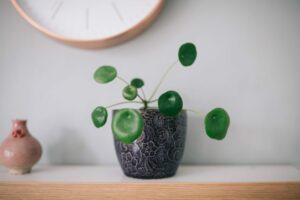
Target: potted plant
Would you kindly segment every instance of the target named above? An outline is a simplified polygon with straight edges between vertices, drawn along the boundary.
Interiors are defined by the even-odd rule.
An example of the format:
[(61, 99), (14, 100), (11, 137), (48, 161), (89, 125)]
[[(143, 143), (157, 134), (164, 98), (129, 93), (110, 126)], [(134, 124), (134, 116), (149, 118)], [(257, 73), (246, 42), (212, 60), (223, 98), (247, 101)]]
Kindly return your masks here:
[[(99, 83), (104, 84), (112, 81), (118, 79), (125, 83), (122, 93), (125, 101), (108, 106), (99, 106), (94, 109), (91, 116), (94, 126), (99, 128), (105, 125), (108, 115), (107, 109), (124, 104), (135, 103), (143, 105), (141, 109), (125, 108), (114, 110), (111, 127), (114, 138), (115, 147), (118, 159), (125, 175), (137, 178), (160, 178), (172, 176), (175, 174), (183, 154), (185, 142), (187, 117), (186, 111), (199, 112), (188, 109), (183, 109), (183, 100), (179, 93), (173, 90), (168, 91), (160, 95), (158, 99), (154, 99), (156, 92), (170, 71), (179, 63), (184, 67), (188, 67), (192, 65), (196, 59), (197, 55), (197, 51), (195, 45), (191, 43), (186, 43), (180, 46), (178, 53), (178, 58), (167, 70), (149, 98), (147, 98), (143, 89), (144, 81), (139, 78), (135, 78), (128, 82), (117, 74), (117, 70), (112, 66), (102, 66), (97, 69), (94, 74), (94, 80)], [(230, 120), (229, 116), (223, 108), (215, 108), (207, 113), (204, 120), (205, 130), (206, 134), (212, 139), (221, 140), (225, 137), (229, 126)], [(157, 103), (156, 107), (149, 106)]]

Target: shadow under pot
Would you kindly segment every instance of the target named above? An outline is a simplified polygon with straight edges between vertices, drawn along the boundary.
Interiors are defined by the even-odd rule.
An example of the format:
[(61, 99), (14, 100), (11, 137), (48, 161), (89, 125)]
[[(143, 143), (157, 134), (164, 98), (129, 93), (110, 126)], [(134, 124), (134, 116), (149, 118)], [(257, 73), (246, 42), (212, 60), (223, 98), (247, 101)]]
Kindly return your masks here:
[[(115, 139), (114, 140), (115, 148), (118, 160), (125, 175), (136, 178), (147, 179), (170, 177), (176, 174), (177, 169), (184, 152), (186, 132), (187, 116), (186, 111), (183, 111), (175, 117), (168, 117), (164, 116), (156, 109), (148, 109), (144, 110), (140, 110), (144, 120), (144, 129), (141, 136), (131, 144), (125, 144)], [(114, 115), (119, 110), (113, 110)]]

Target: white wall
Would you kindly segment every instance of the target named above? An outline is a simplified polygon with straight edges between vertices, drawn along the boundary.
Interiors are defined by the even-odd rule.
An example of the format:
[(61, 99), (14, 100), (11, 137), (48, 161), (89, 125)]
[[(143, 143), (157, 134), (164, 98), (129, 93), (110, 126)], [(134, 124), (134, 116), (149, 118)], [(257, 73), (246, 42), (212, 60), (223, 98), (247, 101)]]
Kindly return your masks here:
[(122, 100), (120, 93), (123, 86), (120, 81), (107, 85), (97, 85), (92, 78), (93, 72), (99, 66), (105, 64), (115, 65), (121, 75), (128, 79), (138, 76), (145, 79), (147, 93), (151, 92), (166, 67), (176, 59), (178, 46), (183, 42), (191, 41), (197, 44), (199, 56), (194, 66), (186, 69), (179, 67), (174, 70), (159, 92), (174, 88), (183, 94), (186, 106), (203, 112), (217, 106), (225, 107), (230, 114), (232, 123), (227, 138), (221, 142), (209, 140), (203, 132), (202, 118), (189, 114), (188, 135), (183, 163), (216, 164), (300, 163), (300, 94), (299, 90), (300, 80), (300, 1), (266, 1), (237, 1), (169, 0), (158, 19), (148, 30), (138, 37), (121, 45), (106, 49), (88, 50), (73, 48), (51, 40), (34, 29), (18, 15), (8, 0), (0, 0), (0, 140), (4, 139), (10, 130), (10, 120), (14, 118), (27, 118), (29, 129), (42, 142), (44, 153), (41, 163), (46, 164), (109, 164), (117, 162), (112, 141), (112, 136), (109, 123), (104, 129), (95, 129), (90, 120), (90, 112), (96, 105), (107, 105)]

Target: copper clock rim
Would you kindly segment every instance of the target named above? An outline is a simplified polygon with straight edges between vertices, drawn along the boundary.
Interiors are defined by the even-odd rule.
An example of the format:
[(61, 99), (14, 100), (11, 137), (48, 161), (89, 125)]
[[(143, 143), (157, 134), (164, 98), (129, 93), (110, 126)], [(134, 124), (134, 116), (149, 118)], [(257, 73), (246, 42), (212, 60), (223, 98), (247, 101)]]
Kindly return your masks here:
[(115, 44), (123, 42), (130, 39), (136, 35), (140, 33), (152, 23), (156, 18), (160, 12), (164, 4), (164, 0), (157, 0), (159, 1), (156, 6), (152, 9), (150, 13), (146, 15), (143, 19), (136, 24), (130, 28), (114, 35), (97, 39), (81, 39), (64, 36), (49, 30), (45, 27), (36, 21), (25, 12), (23, 8), (19, 5), (18, 0), (11, 0), (11, 2), (14, 7), (21, 16), (23, 18), (36, 29), (49, 37), (72, 45), (79, 46), (88, 47), (106, 47), (111, 46)]

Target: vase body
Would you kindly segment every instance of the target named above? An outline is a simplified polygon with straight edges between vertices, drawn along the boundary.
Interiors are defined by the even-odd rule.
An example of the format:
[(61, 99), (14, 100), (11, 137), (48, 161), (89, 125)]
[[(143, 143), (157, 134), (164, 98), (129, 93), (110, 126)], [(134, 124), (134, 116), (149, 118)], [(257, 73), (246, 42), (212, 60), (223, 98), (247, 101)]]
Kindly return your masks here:
[(144, 120), (144, 130), (141, 136), (131, 144), (124, 144), (116, 140), (114, 140), (115, 147), (118, 160), (125, 175), (136, 178), (148, 179), (169, 177), (175, 175), (184, 151), (186, 132), (186, 128), (187, 118), (186, 111), (182, 111), (177, 117), (165, 117), (156, 109), (147, 109), (145, 110), (141, 110)]
[(0, 148), (0, 163), (9, 169), (10, 174), (23, 174), (30, 173), (33, 165), (37, 163), (40, 158), (42, 153), (42, 149), (40, 144), (37, 139), (34, 138), (27, 129), (26, 120), (13, 120), (12, 129), (10, 133), (5, 140), (1, 143)]

